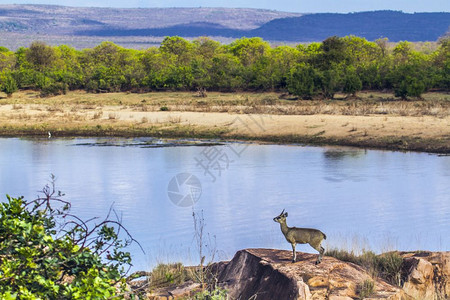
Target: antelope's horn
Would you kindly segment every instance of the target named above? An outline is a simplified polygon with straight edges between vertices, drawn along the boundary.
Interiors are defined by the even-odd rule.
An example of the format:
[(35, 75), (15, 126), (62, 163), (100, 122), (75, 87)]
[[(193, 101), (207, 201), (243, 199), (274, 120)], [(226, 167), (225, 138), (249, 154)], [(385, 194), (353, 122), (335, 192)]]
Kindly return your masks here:
[(282, 209), (284, 210), (280, 213), (283, 214), (285, 210), (286, 209)]

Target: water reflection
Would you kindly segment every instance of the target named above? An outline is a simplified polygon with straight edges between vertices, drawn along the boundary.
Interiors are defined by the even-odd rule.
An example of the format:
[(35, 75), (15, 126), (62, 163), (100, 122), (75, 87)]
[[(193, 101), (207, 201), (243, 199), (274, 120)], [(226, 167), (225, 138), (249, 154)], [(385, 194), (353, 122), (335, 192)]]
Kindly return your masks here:
[(327, 169), (326, 176), (323, 177), (326, 181), (338, 183), (345, 181), (361, 181), (365, 179), (359, 175), (358, 175), (353, 172), (357, 167), (349, 167), (353, 164), (356, 164), (364, 160), (364, 156), (367, 155), (367, 150), (363, 149), (347, 148), (331, 147), (333, 148), (325, 148), (325, 151), (323, 153), (324, 161), (324, 165)]
[(352, 159), (357, 158), (359, 157), (367, 154), (367, 150), (363, 149), (347, 148), (327, 148), (323, 153), (325, 159), (331, 161), (329, 162), (336, 161), (342, 161), (347, 158)]

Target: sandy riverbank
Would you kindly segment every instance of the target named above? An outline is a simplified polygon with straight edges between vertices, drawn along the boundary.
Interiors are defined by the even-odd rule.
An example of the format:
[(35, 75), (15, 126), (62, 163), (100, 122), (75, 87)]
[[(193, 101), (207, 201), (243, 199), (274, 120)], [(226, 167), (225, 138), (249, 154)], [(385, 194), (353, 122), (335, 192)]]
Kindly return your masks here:
[[(49, 130), (54, 137), (75, 135), (94, 136), (110, 135), (125, 136), (152, 136), (218, 138), (231, 138), (278, 142), (346, 145), (393, 149), (450, 153), (450, 106), (447, 99), (430, 103), (417, 102), (401, 103), (372, 100), (369, 104), (354, 101), (350, 103), (345, 101), (308, 103), (304, 104), (275, 100), (269, 105), (263, 102), (257, 105), (256, 98), (233, 102), (224, 96), (221, 100), (224, 104), (217, 104), (218, 95), (202, 99), (199, 106), (199, 98), (195, 98), (189, 93), (153, 93), (157, 96), (129, 94), (108, 94), (96, 95), (74, 92), (67, 95), (44, 99), (39, 99), (31, 92), (22, 92), (8, 99), (4, 99), (0, 109), (0, 136), (41, 135), (46, 136)], [(259, 94), (266, 98), (270, 96), (276, 99), (274, 94)], [(211, 105), (204, 106), (206, 101), (211, 101)], [(226, 96), (234, 100), (232, 93)], [(236, 94), (235, 98), (243, 97)], [(160, 111), (166, 108), (170, 111)]]

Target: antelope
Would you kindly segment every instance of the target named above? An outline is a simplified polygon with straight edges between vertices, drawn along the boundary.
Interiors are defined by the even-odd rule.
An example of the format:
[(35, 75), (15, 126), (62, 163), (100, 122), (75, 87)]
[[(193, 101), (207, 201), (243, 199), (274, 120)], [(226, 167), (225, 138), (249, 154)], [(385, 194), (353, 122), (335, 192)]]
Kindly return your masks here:
[(286, 221), (288, 214), (283, 208), (283, 210), (280, 215), (272, 219), (276, 222), (280, 223), (282, 233), (288, 242), (292, 245), (293, 253), (293, 257), (292, 262), (295, 263), (296, 261), (296, 244), (309, 244), (313, 248), (319, 252), (319, 256), (315, 263), (316, 265), (320, 263), (322, 259), (325, 249), (321, 246), (321, 242), (326, 239), (326, 235), (322, 232), (320, 230), (308, 228), (304, 228), (288, 227)]

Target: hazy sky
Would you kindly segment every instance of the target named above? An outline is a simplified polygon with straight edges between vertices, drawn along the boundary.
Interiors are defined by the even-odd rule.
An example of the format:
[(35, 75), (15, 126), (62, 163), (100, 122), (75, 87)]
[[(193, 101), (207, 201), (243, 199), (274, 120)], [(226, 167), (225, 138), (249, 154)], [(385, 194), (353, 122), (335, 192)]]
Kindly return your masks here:
[(94, 0), (14, 0), (10, 1), (6, 0), (0, 0), (0, 4), (53, 4), (73, 6), (122, 7), (226, 7), (238, 7), (261, 8), (295, 12), (348, 12), (389, 9), (390, 10), (401, 10), (405, 12), (411, 12), (450, 11), (450, 0), (295, 0), (195, 0)]

